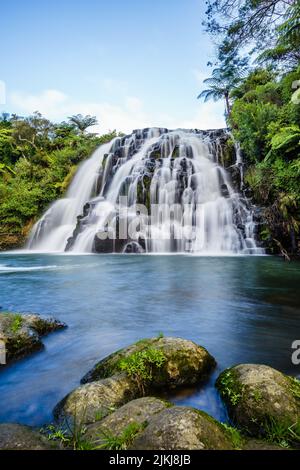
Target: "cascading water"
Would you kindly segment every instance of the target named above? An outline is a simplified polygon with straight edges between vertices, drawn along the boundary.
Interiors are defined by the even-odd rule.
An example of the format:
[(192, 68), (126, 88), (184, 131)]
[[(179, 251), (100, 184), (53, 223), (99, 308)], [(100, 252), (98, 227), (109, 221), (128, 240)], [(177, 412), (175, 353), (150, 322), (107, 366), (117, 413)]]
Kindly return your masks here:
[(107, 151), (111, 148), (112, 143), (105, 144), (98, 148), (91, 157), (80, 166), (70, 186), (65, 198), (60, 199), (53, 203), (38, 222), (34, 226), (28, 242), (28, 248), (43, 251), (64, 251), (67, 239), (72, 235), (77, 222), (77, 217), (81, 214), (84, 205), (95, 191), (103, 157)]
[[(238, 187), (234, 189), (229, 172), (224, 167), (223, 144), (230, 137), (225, 130), (211, 131), (191, 131), (183, 130), (169, 131), (165, 129), (154, 128), (134, 131), (132, 135), (117, 138), (112, 142), (101, 147), (79, 169), (65, 198), (54, 203), (34, 227), (28, 245), (30, 249), (44, 251), (98, 252), (152, 252), (156, 253), (189, 252), (204, 254), (261, 254), (264, 250), (257, 247), (255, 239), (255, 224), (253, 220), (253, 209)], [(233, 166), (241, 165), (238, 152)]]

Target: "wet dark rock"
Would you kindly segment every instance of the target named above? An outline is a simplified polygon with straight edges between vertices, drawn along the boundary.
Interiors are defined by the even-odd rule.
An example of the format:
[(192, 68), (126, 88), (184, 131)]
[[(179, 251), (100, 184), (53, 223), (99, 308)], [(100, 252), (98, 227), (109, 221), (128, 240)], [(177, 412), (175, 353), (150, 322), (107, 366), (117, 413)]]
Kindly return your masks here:
[(93, 251), (97, 253), (119, 253), (123, 251), (127, 243), (127, 240), (122, 240), (118, 238), (109, 238), (109, 233), (106, 231), (99, 231), (96, 235), (94, 239), (94, 244)]
[(220, 190), (221, 188), (221, 195), (224, 197), (228, 197), (230, 196), (227, 185), (226, 184), (222, 184)]
[(0, 364), (0, 368), (14, 361), (30, 354), (43, 348), (41, 337), (58, 330), (65, 328), (65, 324), (54, 318), (44, 318), (35, 314), (17, 314), (9, 312), (0, 312), (0, 339), (5, 346), (6, 355), (5, 353), (6, 364)]
[(123, 252), (129, 254), (133, 254), (144, 253), (145, 250), (143, 248), (139, 243), (135, 242), (129, 242), (125, 247)]
[(239, 167), (235, 165), (228, 167), (227, 170), (230, 174), (232, 183), (236, 191), (239, 191), (241, 187), (241, 173)]

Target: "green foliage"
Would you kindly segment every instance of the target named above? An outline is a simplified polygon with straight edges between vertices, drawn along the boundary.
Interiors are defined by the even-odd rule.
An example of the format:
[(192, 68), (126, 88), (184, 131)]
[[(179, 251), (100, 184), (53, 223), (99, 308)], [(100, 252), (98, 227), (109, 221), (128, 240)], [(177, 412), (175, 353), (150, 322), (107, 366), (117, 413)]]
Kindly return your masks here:
[(124, 429), (120, 435), (116, 435), (110, 432), (106, 431), (102, 431), (100, 438), (103, 443), (94, 449), (118, 450), (127, 450), (132, 443), (134, 439), (139, 432), (144, 429), (145, 425), (136, 423), (137, 422), (132, 422)]
[(237, 405), (242, 396), (243, 391), (241, 386), (237, 380), (236, 376), (234, 371), (228, 369), (223, 372), (220, 376), (216, 384), (219, 390), (221, 395), (224, 399), (229, 401), (233, 406)]
[(233, 447), (237, 450), (241, 450), (243, 446), (244, 440), (239, 431), (235, 428), (225, 423), (221, 423), (222, 426), (225, 430), (227, 434), (231, 440)]
[(267, 441), (272, 443), (277, 444), (284, 448), (288, 448), (296, 446), (299, 446), (300, 440), (300, 421), (291, 424), (279, 421), (269, 416), (263, 426), (263, 430)]
[(116, 136), (116, 131), (99, 137), (85, 132), (84, 125), (95, 123), (93, 118), (89, 116), (77, 116), (79, 120), (76, 126), (73, 120), (68, 123), (53, 124), (38, 113), (26, 118), (4, 115), (0, 119), (0, 240), (8, 234), (17, 234), (24, 238), (35, 221), (52, 201), (64, 195), (76, 171), (78, 165), (85, 159), (101, 144), (109, 141)]
[(260, 402), (261, 401), (263, 397), (261, 391), (258, 389), (254, 389), (256, 390), (253, 390), (252, 394), (253, 398), (256, 402)]
[(285, 158), (297, 158), (300, 153), (300, 127), (293, 125), (295, 126), (290, 126), (282, 127), (276, 134), (272, 136), (271, 141), (271, 155), (276, 156), (274, 157), (284, 155)]
[(89, 116), (91, 115), (85, 116), (83, 116), (80, 114), (73, 116), (69, 118), (70, 123), (72, 124), (83, 134), (88, 127), (94, 126), (98, 124), (98, 122), (95, 116)]
[(18, 314), (14, 314), (16, 315), (13, 315), (10, 326), (10, 328), (13, 333), (17, 333), (21, 328), (23, 323), (23, 320), (22, 315)]
[(65, 422), (60, 425), (56, 425), (52, 424), (48, 425), (40, 430), (50, 441), (54, 441), (60, 445), (63, 449), (84, 450), (93, 450), (94, 447), (85, 439), (86, 427), (84, 422), (85, 412), (81, 419), (78, 418), (76, 414), (72, 423), (70, 423), (66, 418)]
[(164, 353), (161, 350), (150, 347), (141, 351), (138, 351), (119, 361), (118, 368), (122, 371), (126, 372), (127, 375), (137, 382), (138, 385), (142, 394), (146, 393), (145, 392), (145, 387), (147, 383), (151, 381), (153, 374), (153, 368), (159, 369), (162, 367), (166, 360)]
[[(239, 83), (246, 72), (247, 63), (247, 59), (241, 58), (237, 55), (234, 47), (226, 40), (220, 45), (218, 59), (212, 72), (212, 76), (204, 80), (203, 83), (209, 86), (198, 95), (198, 99), (202, 98), (205, 102), (212, 98), (215, 101), (219, 100), (223, 98), (225, 101), (225, 105), (226, 115), (229, 116), (231, 110), (230, 97), (230, 93)], [(210, 63), (209, 65), (214, 65)]]
[(300, 105), (292, 100), (294, 90), (293, 85), (300, 77), (299, 67), (276, 80), (271, 72), (260, 68), (252, 72), (248, 77), (234, 92), (232, 96), (234, 100), (230, 120), (234, 136), (240, 143), (248, 167), (245, 173), (245, 182), (252, 190), (255, 202), (265, 206), (264, 217), (266, 225), (261, 231), (262, 239), (268, 240), (272, 252), (291, 252), (299, 250), (300, 246), (299, 234), (300, 220)]
[[(227, 121), (244, 154), (244, 161), (247, 165), (245, 180), (254, 195), (254, 202), (265, 207), (263, 214), (265, 226), (260, 228), (262, 239), (266, 242), (271, 253), (281, 252), (288, 260), (287, 252), (299, 253), (300, 249), (299, 229), (300, 225), (300, 99), (300, 3), (281, 0), (270, 1), (266, 0), (249, 1), (245, 0), (208, 0), (205, 25), (207, 31), (217, 39), (218, 45), (217, 51), (218, 71), (230, 71), (230, 82), (226, 87), (226, 92), (230, 91), (229, 98), (224, 94), (224, 87), (209, 81), (210, 88), (202, 93), (203, 98), (216, 98), (225, 97), (227, 104)], [(245, 46), (256, 44), (254, 48), (247, 56), (255, 52), (257, 57), (252, 66), (259, 64), (258, 68), (252, 69), (244, 78), (245, 64), (239, 57), (240, 50), (244, 50)]]
[(42, 432), (47, 434), (47, 438), (51, 441), (58, 441), (62, 444), (64, 445), (68, 445), (70, 443), (71, 439), (66, 430), (59, 428), (54, 425), (50, 424), (46, 428), (41, 430)]
[(290, 377), (290, 390), (294, 397), (300, 400), (300, 380), (295, 377)]
[(285, 20), (279, 24), (276, 29), (276, 41), (272, 48), (265, 50), (260, 56), (259, 60), (262, 62), (281, 62), (287, 67), (293, 67), (299, 63), (300, 57), (300, 5), (298, 1), (289, 6), (283, 18)]

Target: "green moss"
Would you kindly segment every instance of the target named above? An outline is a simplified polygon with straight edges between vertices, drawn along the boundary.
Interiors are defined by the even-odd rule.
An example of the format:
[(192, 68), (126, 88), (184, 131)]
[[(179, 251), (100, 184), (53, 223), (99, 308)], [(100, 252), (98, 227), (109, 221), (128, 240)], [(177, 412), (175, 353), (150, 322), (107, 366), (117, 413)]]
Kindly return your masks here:
[(179, 147), (177, 144), (174, 148), (174, 150), (173, 150), (171, 158), (175, 158), (174, 159), (179, 157)]
[(161, 350), (150, 347), (141, 351), (137, 351), (125, 358), (122, 358), (117, 365), (118, 369), (125, 372), (130, 377), (135, 381), (136, 381), (139, 387), (142, 394), (144, 394), (146, 385), (152, 380), (153, 374), (154, 369), (160, 369), (166, 360), (164, 353)]
[(288, 377), (290, 382), (290, 385), (289, 389), (293, 396), (298, 399), (300, 400), (300, 381), (295, 377)]
[(220, 393), (222, 398), (227, 402), (234, 406), (236, 406), (241, 398), (243, 393), (243, 386), (239, 383), (236, 372), (231, 369), (226, 369), (219, 377), (216, 383), (216, 387), (217, 387)]
[(14, 334), (14, 335), (21, 329), (23, 321), (22, 316), (19, 314), (14, 314), (9, 312), (5, 312), (1, 314), (1, 317), (5, 319), (2, 325), (5, 333), (10, 334)]
[(252, 391), (252, 395), (255, 401), (258, 402), (261, 400), (262, 400), (263, 397), (261, 391), (257, 389), (256, 389)]
[(119, 435), (114, 434), (108, 431), (102, 431), (99, 437), (103, 443), (98, 446), (95, 446), (94, 449), (119, 450), (126, 450), (132, 443), (137, 434), (141, 431), (146, 427), (147, 423), (139, 424), (135, 422), (131, 422)]
[(1, 315), (3, 319), (4, 316), (4, 330), (6, 330), (6, 329), (12, 333), (15, 334), (20, 330), (23, 324), (23, 319), (22, 315), (17, 313), (3, 312)]

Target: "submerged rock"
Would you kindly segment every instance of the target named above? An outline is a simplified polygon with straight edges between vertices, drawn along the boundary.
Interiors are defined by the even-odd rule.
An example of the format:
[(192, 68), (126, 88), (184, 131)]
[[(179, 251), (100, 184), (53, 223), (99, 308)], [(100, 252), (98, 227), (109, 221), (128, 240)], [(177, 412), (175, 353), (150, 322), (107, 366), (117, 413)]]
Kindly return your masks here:
[(28, 426), (18, 424), (4, 423), (0, 425), (0, 450), (49, 450), (53, 448), (54, 444), (49, 442), (48, 440), (37, 431), (32, 428)]
[(240, 429), (253, 436), (266, 436), (276, 433), (279, 427), (288, 430), (290, 426), (300, 425), (300, 382), (293, 378), (289, 377), (274, 369), (265, 365), (242, 364), (223, 371), (217, 380), (216, 385), (227, 407), (231, 419)]
[(65, 324), (54, 318), (42, 318), (41, 316), (34, 314), (19, 314), (7, 312), (0, 313), (0, 338), (1, 342), (4, 347), (2, 353), (4, 364), (0, 364), (2, 367), (17, 359), (21, 358), (33, 352), (43, 348), (43, 344), (40, 337), (52, 332), (66, 327)]
[(223, 450), (233, 449), (233, 445), (230, 438), (223, 426), (204, 412), (187, 407), (174, 406), (163, 411), (152, 418), (145, 430), (135, 438), (130, 449), (137, 450)]
[(56, 420), (61, 422), (65, 421), (70, 422), (91, 423), (95, 422), (111, 413), (114, 409), (121, 406), (140, 395), (140, 391), (137, 384), (124, 374), (118, 374), (108, 378), (83, 385), (77, 388), (70, 393), (60, 402), (56, 406), (53, 413)]
[(164, 359), (160, 367), (152, 365), (151, 370), (151, 379), (144, 386), (149, 389), (173, 388), (184, 385), (191, 385), (203, 380), (216, 364), (215, 359), (209, 354), (207, 350), (191, 341), (179, 338), (167, 337), (156, 337), (158, 338), (145, 339), (131, 345), (105, 358), (95, 365), (93, 369), (82, 378), (81, 382), (86, 383), (110, 376), (115, 373), (120, 371), (120, 366), (122, 360), (134, 357), (138, 358), (137, 354), (153, 350), (161, 352)]
[[(113, 436), (119, 438), (130, 429), (130, 425), (135, 434), (142, 431), (152, 417), (172, 405), (166, 401), (155, 397), (143, 397), (129, 402), (100, 421), (88, 426), (83, 438), (95, 446), (101, 446), (105, 447), (106, 437), (109, 436)], [(124, 442), (126, 446), (128, 443)]]

